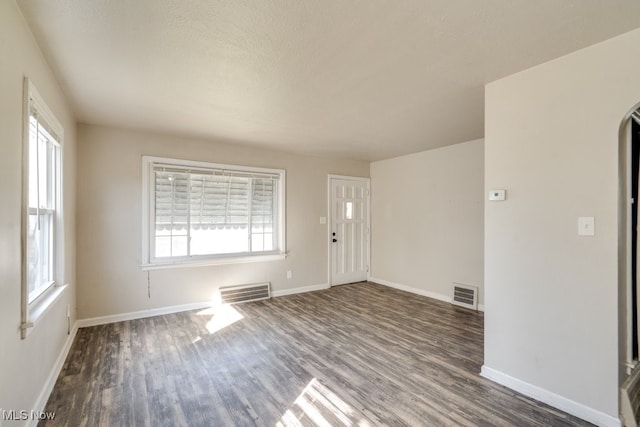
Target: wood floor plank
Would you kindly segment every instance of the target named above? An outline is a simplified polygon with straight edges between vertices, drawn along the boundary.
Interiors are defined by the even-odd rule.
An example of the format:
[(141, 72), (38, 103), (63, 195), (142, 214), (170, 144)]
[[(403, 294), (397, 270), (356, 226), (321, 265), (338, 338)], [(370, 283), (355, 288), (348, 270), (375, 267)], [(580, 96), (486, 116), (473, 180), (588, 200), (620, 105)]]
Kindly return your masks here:
[(56, 419), (39, 423), (43, 426), (276, 426), (280, 427), (353, 425), (358, 426), (392, 425), (397, 426), (582, 426), (590, 424), (480, 377), (479, 372), (483, 362), (483, 314), (375, 284), (362, 283), (217, 309), (199, 310), (80, 329), (45, 409), (56, 413)]

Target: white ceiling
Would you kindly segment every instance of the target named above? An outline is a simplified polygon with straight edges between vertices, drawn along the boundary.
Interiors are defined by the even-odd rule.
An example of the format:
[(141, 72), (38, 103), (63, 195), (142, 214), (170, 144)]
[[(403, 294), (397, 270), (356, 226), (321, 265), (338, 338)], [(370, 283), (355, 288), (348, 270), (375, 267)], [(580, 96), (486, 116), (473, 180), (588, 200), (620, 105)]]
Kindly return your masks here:
[(16, 0), (69, 97), (79, 122), (151, 130), (303, 153), (335, 155), (366, 160), (377, 160), (483, 137), (484, 84), (640, 26), (640, 0), (189, 0)]

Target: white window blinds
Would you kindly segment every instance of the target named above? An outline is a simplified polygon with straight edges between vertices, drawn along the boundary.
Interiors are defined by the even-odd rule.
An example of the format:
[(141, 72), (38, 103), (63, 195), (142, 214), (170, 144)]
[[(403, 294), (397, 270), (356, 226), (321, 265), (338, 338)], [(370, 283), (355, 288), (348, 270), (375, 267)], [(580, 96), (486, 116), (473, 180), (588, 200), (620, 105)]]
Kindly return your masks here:
[(278, 230), (279, 181), (282, 174), (254, 173), (238, 170), (228, 170), (180, 167), (175, 165), (153, 164), (152, 259), (166, 259), (213, 255), (271, 253), (279, 251)]

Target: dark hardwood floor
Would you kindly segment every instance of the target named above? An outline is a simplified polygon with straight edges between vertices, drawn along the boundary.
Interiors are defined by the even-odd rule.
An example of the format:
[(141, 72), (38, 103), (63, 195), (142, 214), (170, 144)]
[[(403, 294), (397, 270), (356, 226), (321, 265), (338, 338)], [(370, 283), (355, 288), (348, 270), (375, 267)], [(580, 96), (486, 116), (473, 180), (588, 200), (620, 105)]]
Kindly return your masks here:
[(371, 283), (362, 283), (218, 309), (186, 312), (80, 329), (45, 409), (56, 413), (55, 420), (40, 423), (49, 426), (322, 426), (405, 426), (476, 425), (485, 426), (561, 426), (589, 424), (478, 376), (483, 360), (483, 315), (434, 300)]

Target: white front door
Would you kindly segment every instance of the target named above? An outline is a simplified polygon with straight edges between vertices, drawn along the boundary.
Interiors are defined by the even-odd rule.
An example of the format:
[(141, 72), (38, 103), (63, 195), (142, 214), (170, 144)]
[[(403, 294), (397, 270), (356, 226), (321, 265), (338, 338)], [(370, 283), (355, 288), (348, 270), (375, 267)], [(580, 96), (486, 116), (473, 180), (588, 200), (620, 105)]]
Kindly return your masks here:
[(336, 285), (367, 280), (369, 259), (369, 178), (330, 177), (330, 239), (331, 285)]

